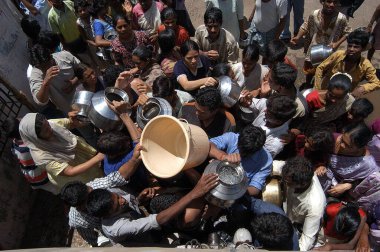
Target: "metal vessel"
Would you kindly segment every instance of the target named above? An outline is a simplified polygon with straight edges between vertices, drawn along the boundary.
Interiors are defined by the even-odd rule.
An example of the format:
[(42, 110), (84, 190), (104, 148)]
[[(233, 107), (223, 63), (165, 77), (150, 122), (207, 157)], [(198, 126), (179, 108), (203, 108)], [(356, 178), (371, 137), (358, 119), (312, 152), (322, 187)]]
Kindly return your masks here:
[(112, 103), (112, 101), (122, 101), (129, 102), (129, 98), (127, 93), (120, 89), (113, 87), (107, 87), (104, 91), (100, 91), (94, 94), (91, 100), (92, 103), (88, 113), (88, 117), (93, 124), (97, 127), (105, 131), (108, 131), (116, 129), (120, 129), (122, 126), (122, 122), (119, 117), (108, 105), (108, 103)]
[(321, 63), (332, 54), (333, 50), (331, 47), (324, 45), (320, 44), (318, 45), (313, 45), (310, 50), (310, 60), (313, 66), (317, 66)]
[(227, 208), (231, 206), (235, 201), (240, 198), (244, 195), (247, 189), (248, 185), (248, 179), (244, 170), (240, 164), (235, 164), (224, 161), (214, 160), (205, 168), (204, 174), (215, 173), (219, 175), (219, 184), (206, 195), (205, 199), (212, 204), (218, 206), (222, 208)]
[(87, 91), (77, 91), (74, 95), (73, 101), (72, 102), (72, 106), (71, 106), (73, 110), (78, 111), (77, 115), (77, 119), (80, 121), (85, 122), (91, 122), (88, 118), (88, 113), (90, 109), (91, 105), (91, 100), (94, 94), (93, 92)]
[(233, 106), (238, 102), (240, 95), (241, 91), (241, 87), (234, 81), (229, 77), (227, 76), (221, 76), (217, 78), (219, 82), (219, 84), (218, 88), (222, 97), (222, 101), (224, 105), (225, 106), (229, 108)]
[(159, 115), (172, 115), (172, 108), (170, 104), (165, 99), (156, 97), (152, 97), (154, 98), (149, 98), (147, 102), (143, 105), (142, 106), (138, 106), (137, 110), (137, 114), (136, 121), (138, 125), (143, 130), (145, 126), (150, 120)]

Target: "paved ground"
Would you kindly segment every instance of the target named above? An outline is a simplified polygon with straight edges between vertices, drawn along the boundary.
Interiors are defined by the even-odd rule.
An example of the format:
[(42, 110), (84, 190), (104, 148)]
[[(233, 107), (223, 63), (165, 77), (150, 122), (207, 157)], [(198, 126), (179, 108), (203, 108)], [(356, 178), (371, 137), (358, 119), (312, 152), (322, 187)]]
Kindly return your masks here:
[[(365, 26), (367, 26), (370, 19), (379, 2), (378, 0), (366, 0), (358, 10), (354, 13), (354, 19), (350, 19), (350, 27), (355, 28)], [(189, 0), (185, 2), (195, 28), (203, 23), (203, 17), (205, 9), (205, 5), (203, 0)], [(299, 69), (298, 83), (302, 83), (304, 77), (301, 70), (303, 65), (304, 60), (303, 47), (302, 48), (296, 49), (289, 48), (288, 55), (292, 61), (296, 64)], [(316, 0), (305, 0), (304, 18), (307, 18), (308, 16), (313, 10), (321, 8), (320, 2)], [(244, 0), (244, 12), (246, 17), (249, 17), (253, 7), (254, 0)], [(380, 51), (377, 51), (374, 56), (372, 62), (378, 70), (380, 67)], [(290, 27), (291, 33), (293, 28), (292, 19), (293, 19), (291, 16), (291, 23)], [(343, 43), (341, 48), (345, 48), (347, 44)]]

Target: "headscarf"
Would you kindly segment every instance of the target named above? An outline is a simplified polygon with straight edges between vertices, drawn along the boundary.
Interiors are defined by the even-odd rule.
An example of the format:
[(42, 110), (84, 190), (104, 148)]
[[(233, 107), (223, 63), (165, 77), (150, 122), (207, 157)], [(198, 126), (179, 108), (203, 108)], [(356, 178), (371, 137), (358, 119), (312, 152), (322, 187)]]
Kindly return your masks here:
[(36, 117), (37, 113), (30, 113), (25, 115), (21, 121), (19, 127), (20, 135), (23, 141), (30, 150), (31, 155), (36, 165), (41, 165), (46, 164), (52, 161), (65, 162), (69, 162), (75, 158), (75, 148), (77, 144), (77, 137), (68, 130), (52, 122), (49, 122), (54, 134), (55, 138), (50, 140), (46, 140), (38, 137), (35, 128)]

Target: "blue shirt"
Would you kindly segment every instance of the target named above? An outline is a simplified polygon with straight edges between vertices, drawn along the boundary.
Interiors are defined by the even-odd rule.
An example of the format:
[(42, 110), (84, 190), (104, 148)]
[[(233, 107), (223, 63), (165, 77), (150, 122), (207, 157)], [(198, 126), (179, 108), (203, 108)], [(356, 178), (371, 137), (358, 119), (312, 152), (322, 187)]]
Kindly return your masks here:
[[(249, 185), (261, 190), (265, 187), (266, 178), (270, 175), (272, 168), (272, 162), (273, 162), (271, 154), (264, 148), (260, 149), (248, 157), (242, 158), (241, 162), (242, 166), (245, 171), (249, 181)], [(224, 151), (228, 154), (239, 153), (238, 146), (238, 138), (240, 134), (229, 132), (217, 137), (210, 139), (211, 142), (216, 145), (217, 148)]]
[(94, 19), (93, 26), (94, 37), (95, 36), (101, 36), (103, 37), (106, 31), (110, 30), (114, 30), (114, 29), (111, 24), (108, 24), (110, 23), (98, 19)]
[(132, 158), (134, 149), (136, 145), (136, 143), (133, 143), (133, 147), (131, 151), (125, 155), (115, 160), (109, 160), (107, 155), (105, 156), (104, 161), (104, 171), (105, 175), (107, 175), (113, 172), (118, 171), (121, 166), (127, 162)]

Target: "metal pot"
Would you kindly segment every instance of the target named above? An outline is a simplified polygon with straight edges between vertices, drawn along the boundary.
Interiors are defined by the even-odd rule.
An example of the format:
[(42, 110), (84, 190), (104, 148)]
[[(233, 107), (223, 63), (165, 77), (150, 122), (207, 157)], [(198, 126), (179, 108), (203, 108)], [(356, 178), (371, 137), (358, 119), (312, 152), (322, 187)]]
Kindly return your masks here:
[(234, 81), (229, 77), (227, 76), (221, 76), (217, 78), (219, 82), (219, 84), (218, 88), (222, 97), (222, 101), (224, 105), (225, 106), (229, 108), (233, 106), (238, 102), (240, 95), (241, 91), (241, 87)]
[(204, 174), (215, 173), (219, 175), (219, 184), (207, 194), (205, 197), (208, 202), (219, 207), (223, 208), (227, 208), (231, 206), (238, 199), (242, 197), (245, 193), (247, 189), (248, 185), (248, 179), (244, 170), (240, 164), (234, 164), (224, 161), (214, 160), (205, 168)]
[(318, 45), (314, 45), (311, 47), (310, 56), (310, 60), (313, 66), (317, 66), (321, 63), (332, 54), (333, 50), (331, 47), (324, 45), (320, 44)]
[(239, 113), (240, 118), (244, 124), (248, 124), (252, 123), (255, 119), (257, 115), (254, 111), (249, 108), (243, 107), (244, 106), (239, 106)]
[(74, 97), (72, 103), (72, 109), (78, 111), (77, 118), (79, 120), (83, 122), (91, 122), (88, 118), (88, 113), (91, 106), (91, 100), (94, 94), (93, 92), (87, 91), (77, 91), (74, 95)]
[(129, 102), (129, 98), (126, 92), (120, 89), (113, 87), (107, 87), (104, 91), (100, 91), (94, 94), (91, 100), (92, 102), (91, 106), (88, 113), (88, 117), (93, 124), (97, 127), (105, 131), (110, 131), (116, 129), (120, 129), (122, 126), (122, 122), (119, 117), (108, 105), (107, 101), (111, 103), (115, 100), (118, 101), (122, 101)]
[(152, 97), (154, 98), (149, 98), (147, 102), (142, 106), (138, 106), (137, 110), (137, 114), (136, 121), (138, 125), (143, 130), (145, 126), (150, 120), (159, 115), (172, 115), (172, 108), (170, 104), (165, 99), (156, 97)]

